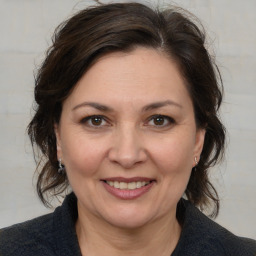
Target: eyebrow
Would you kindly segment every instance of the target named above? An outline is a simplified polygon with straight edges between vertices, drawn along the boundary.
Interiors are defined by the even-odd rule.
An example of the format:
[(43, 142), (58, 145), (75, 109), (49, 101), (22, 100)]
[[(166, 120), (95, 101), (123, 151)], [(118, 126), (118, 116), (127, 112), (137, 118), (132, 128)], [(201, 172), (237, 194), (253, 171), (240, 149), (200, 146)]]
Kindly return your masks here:
[[(142, 108), (142, 111), (145, 112), (151, 110), (152, 110), (163, 107), (168, 105), (175, 106), (181, 108), (183, 107), (179, 104), (175, 102), (170, 100), (166, 100), (166, 101), (159, 102), (155, 102), (147, 105)], [(101, 111), (107, 112), (111, 112), (114, 111), (113, 108), (112, 108), (108, 106), (93, 102), (84, 102), (82, 103), (77, 105), (71, 110), (73, 111), (79, 108), (88, 106), (91, 107), (92, 107)]]
[(142, 110), (142, 111), (146, 112), (147, 111), (152, 110), (163, 107), (169, 105), (174, 106), (180, 108), (182, 108), (182, 105), (171, 100), (167, 100), (165, 101), (152, 103), (143, 107)]
[(83, 107), (87, 106), (92, 107), (101, 111), (108, 112), (114, 111), (113, 110), (112, 108), (105, 105), (99, 104), (100, 103), (90, 102), (84, 102), (82, 103), (77, 105), (71, 110), (73, 111), (81, 107)]

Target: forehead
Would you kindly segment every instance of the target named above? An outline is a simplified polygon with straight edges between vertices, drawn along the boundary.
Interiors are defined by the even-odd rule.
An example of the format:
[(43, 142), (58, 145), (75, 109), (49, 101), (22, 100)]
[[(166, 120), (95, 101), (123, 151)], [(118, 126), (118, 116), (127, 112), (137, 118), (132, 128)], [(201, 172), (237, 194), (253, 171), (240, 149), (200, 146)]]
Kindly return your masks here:
[(178, 65), (168, 56), (163, 52), (153, 49), (140, 47), (128, 52), (118, 52), (107, 54), (96, 61), (78, 82), (69, 98), (67, 98), (75, 102), (85, 100), (95, 101), (100, 100), (109, 103), (119, 98), (120, 104), (126, 102), (143, 102), (147, 105), (147, 101), (170, 100), (174, 98), (178, 100), (183, 100), (186, 98), (190, 98), (183, 78), (178, 68)]

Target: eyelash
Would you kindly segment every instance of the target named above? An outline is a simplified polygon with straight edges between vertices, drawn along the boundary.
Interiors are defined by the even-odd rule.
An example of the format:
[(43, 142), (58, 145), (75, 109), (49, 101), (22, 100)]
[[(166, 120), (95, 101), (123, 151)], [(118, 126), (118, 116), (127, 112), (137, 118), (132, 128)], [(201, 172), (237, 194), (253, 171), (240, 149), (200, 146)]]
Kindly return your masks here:
[[(159, 114), (151, 116), (147, 120), (145, 126), (149, 126), (153, 126), (157, 128), (164, 128), (170, 126), (171, 124), (175, 124), (175, 120), (172, 118), (171, 117)], [(102, 127), (103, 126), (110, 126), (109, 122), (108, 122), (107, 118), (101, 115), (91, 115), (93, 116), (88, 116), (84, 118), (80, 121), (81, 124), (85, 124), (90, 127), (98, 129)], [(155, 120), (158, 118), (163, 119), (164, 123), (162, 126), (162, 124), (158, 125), (154, 124), (151, 125), (150, 122)], [(99, 119), (101, 123), (98, 125), (96, 125), (92, 124), (92, 120), (95, 119)], [(102, 125), (102, 122), (106, 122), (107, 124)], [(166, 122), (167, 120), (167, 124)], [(89, 123), (90, 121), (91, 123)]]
[(167, 120), (167, 125), (166, 123), (162, 125), (152, 125), (158, 128), (162, 128), (170, 126), (170, 125), (175, 123), (175, 120), (172, 118), (171, 117), (159, 114), (155, 115), (154, 115), (149, 118), (147, 122), (148, 124), (151, 121), (153, 121), (157, 119), (158, 118), (160, 118), (164, 120), (165, 123)]
[(99, 125), (93, 125), (92, 123), (90, 124), (88, 123), (93, 121), (92, 120), (97, 118), (101, 120), (102, 121), (107, 122), (105, 117), (101, 115), (91, 115), (93, 116), (88, 116), (84, 118), (80, 121), (81, 124), (85, 124), (90, 127), (97, 128), (101, 128), (102, 125), (101, 124)]

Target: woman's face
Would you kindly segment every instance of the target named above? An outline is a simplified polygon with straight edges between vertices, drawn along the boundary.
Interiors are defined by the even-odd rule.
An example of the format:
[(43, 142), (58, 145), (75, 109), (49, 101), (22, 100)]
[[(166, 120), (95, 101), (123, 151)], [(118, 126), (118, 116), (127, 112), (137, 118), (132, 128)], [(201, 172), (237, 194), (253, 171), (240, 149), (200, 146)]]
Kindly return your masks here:
[(60, 121), (56, 128), (58, 157), (64, 163), (70, 184), (78, 199), (78, 208), (85, 216), (106, 222), (117, 227), (130, 228), (136, 228), (171, 216), (175, 216), (177, 203), (182, 196), (186, 188), (194, 162), (194, 157), (200, 155), (204, 139), (204, 131), (196, 127), (192, 102), (182, 77), (175, 63), (159, 51), (140, 47), (128, 53), (119, 52), (106, 55), (99, 60), (88, 70), (77, 84), (72, 93), (64, 102)]

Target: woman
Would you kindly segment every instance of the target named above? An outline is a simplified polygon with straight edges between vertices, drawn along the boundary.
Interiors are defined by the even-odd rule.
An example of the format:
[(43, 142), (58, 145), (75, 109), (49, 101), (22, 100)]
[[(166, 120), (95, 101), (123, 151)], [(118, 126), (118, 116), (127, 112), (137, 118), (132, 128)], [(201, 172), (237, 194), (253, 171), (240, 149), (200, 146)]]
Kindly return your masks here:
[(208, 169), (222, 157), (225, 139), (225, 130), (218, 117), (218, 110), (222, 101), (221, 80), (217, 67), (204, 46), (204, 33), (185, 15), (175, 10), (155, 11), (141, 4), (128, 3), (124, 4), (108, 4), (83, 10), (62, 24), (56, 31), (53, 43), (36, 77), (35, 98), (37, 109), (28, 129), (32, 143), (42, 151), (37, 187), (38, 195), (45, 204), (49, 204), (48, 192), (56, 196), (69, 187), (73, 190), (65, 199), (62, 206), (57, 208), (55, 212), (2, 230), (0, 234), (0, 255), (198, 255), (256, 255), (256, 241), (238, 237), (216, 224), (197, 209), (212, 209), (212, 216), (217, 216), (219, 207), (218, 194), (209, 180)]

